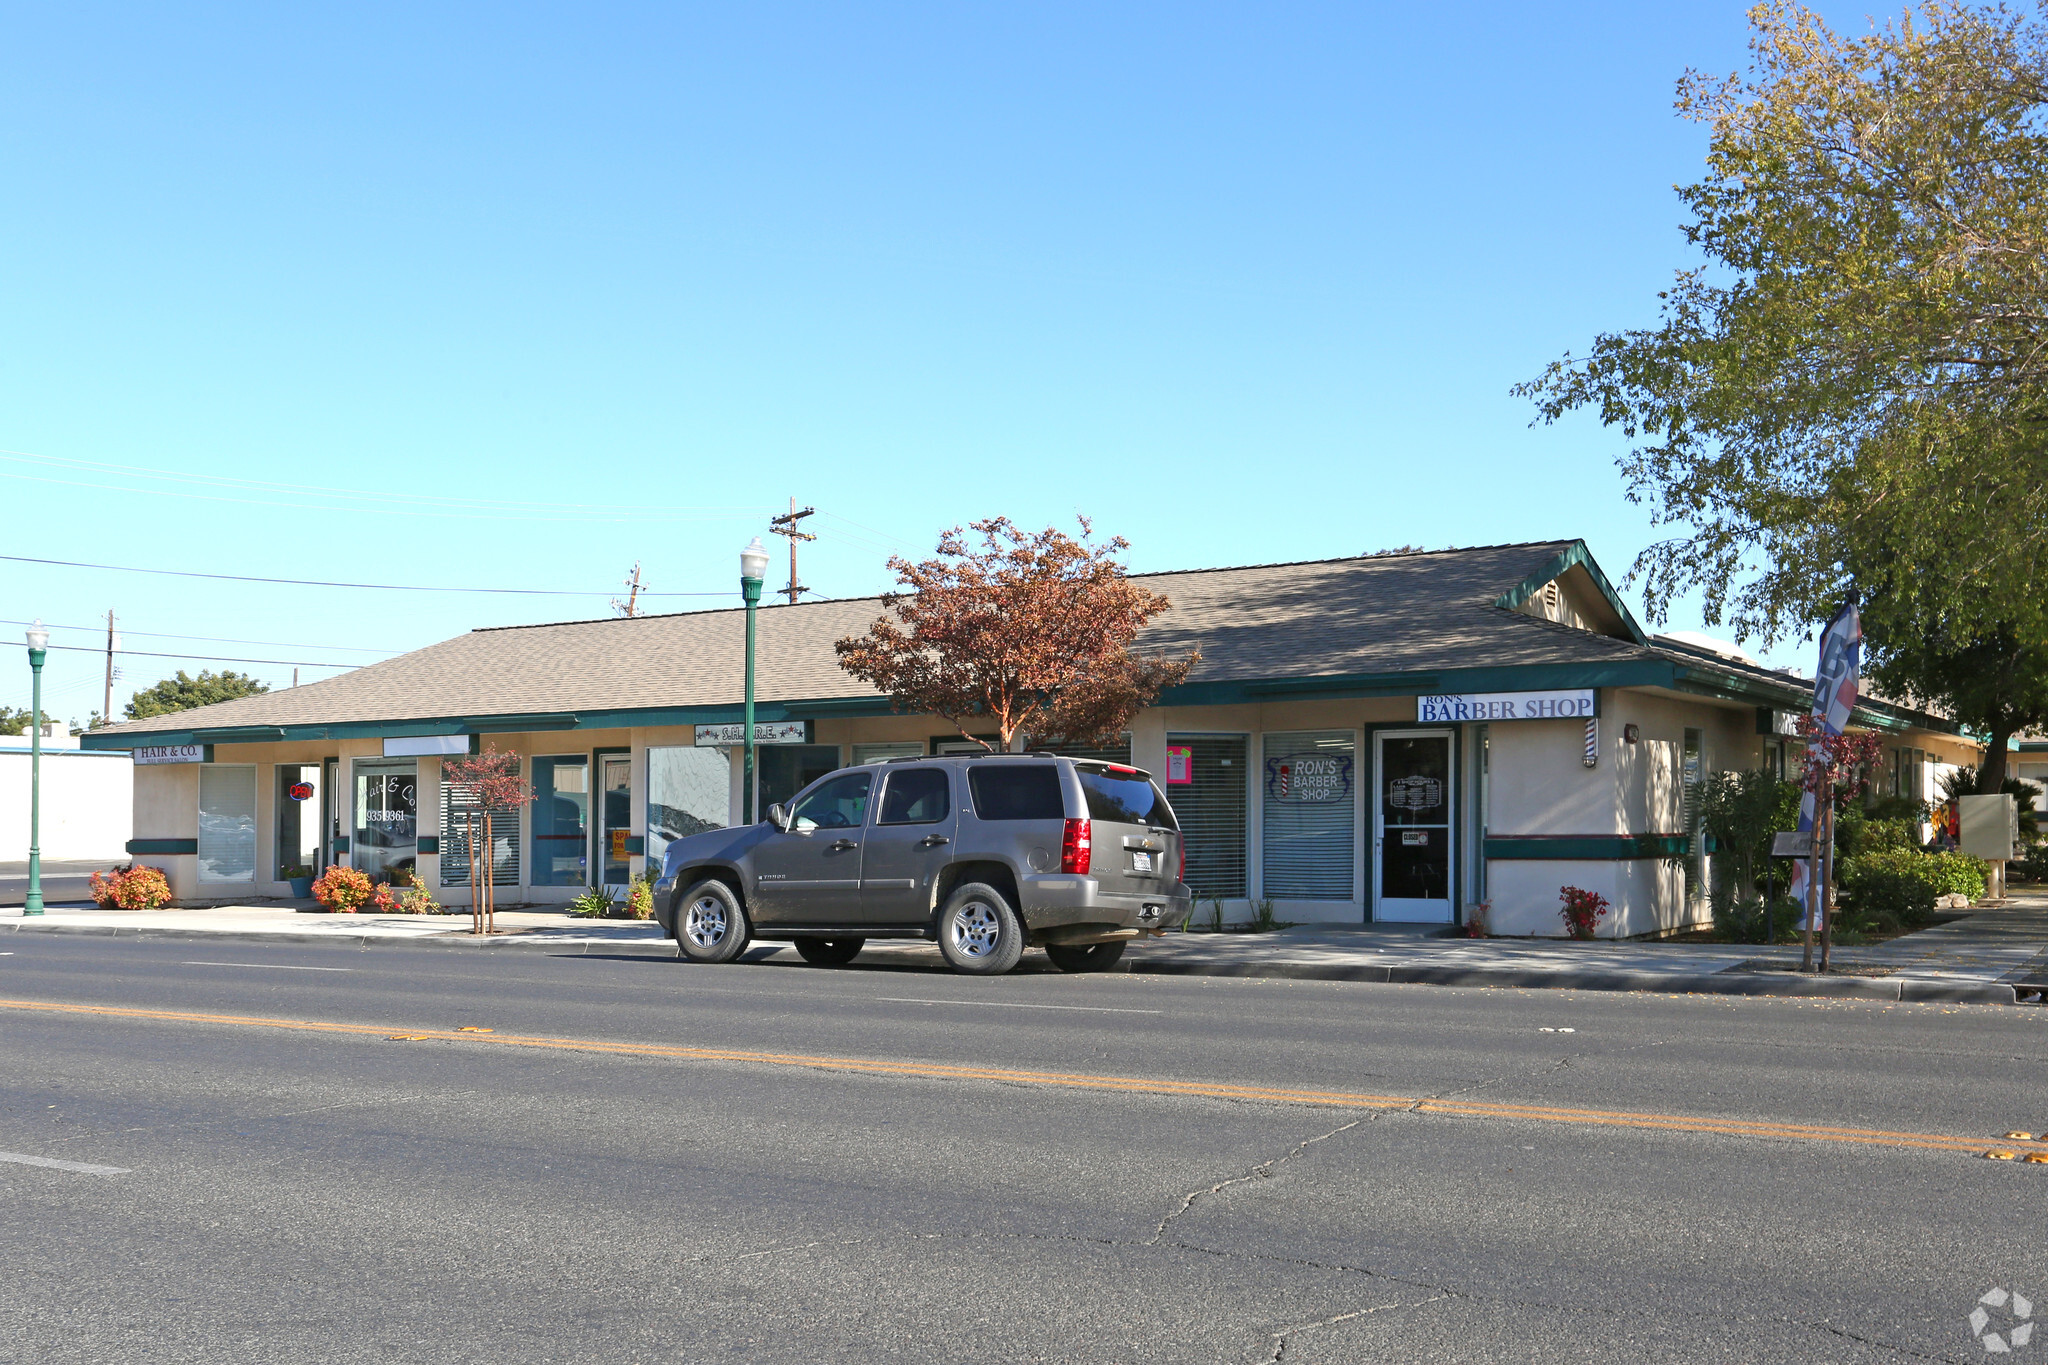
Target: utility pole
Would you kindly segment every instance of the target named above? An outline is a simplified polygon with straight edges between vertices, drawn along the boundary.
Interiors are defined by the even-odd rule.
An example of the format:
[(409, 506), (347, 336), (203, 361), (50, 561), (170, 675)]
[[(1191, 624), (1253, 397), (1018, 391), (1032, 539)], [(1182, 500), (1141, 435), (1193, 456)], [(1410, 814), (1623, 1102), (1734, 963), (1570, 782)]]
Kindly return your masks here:
[(104, 698), (101, 716), (103, 724), (110, 725), (114, 722), (111, 714), (112, 706), (113, 684), (115, 674), (114, 655), (116, 644), (114, 611), (110, 608), (107, 614), (107, 629)]
[(802, 519), (815, 514), (815, 509), (807, 507), (799, 511), (792, 496), (788, 515), (771, 518), (771, 532), (788, 537), (790, 542), (790, 573), (789, 586), (779, 592), (788, 597), (791, 605), (795, 605), (800, 594), (810, 590), (799, 583), (797, 567), (797, 542), (816, 540), (816, 535), (800, 531), (799, 524)]
[(612, 599), (611, 606), (623, 616), (630, 618), (636, 615), (637, 594), (640, 588), (641, 565), (637, 560), (625, 582), (629, 588), (629, 597), (623, 602), (617, 599)]

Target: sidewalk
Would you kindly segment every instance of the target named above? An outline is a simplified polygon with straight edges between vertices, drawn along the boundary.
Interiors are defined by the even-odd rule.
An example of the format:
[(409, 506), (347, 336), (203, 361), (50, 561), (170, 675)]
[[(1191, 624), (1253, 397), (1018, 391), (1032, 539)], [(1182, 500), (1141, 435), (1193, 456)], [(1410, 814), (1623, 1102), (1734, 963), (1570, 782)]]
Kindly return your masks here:
[[(2041, 1003), (2048, 995), (2048, 893), (2025, 889), (2002, 907), (1981, 907), (1965, 918), (1869, 948), (1837, 948), (1834, 974), (1821, 979), (1796, 973), (1801, 950), (1795, 947), (1434, 937), (1428, 927), (1297, 928), (1260, 936), (1171, 933), (1131, 944), (1119, 969), (1150, 974), (1254, 977), (1495, 987), (1819, 997), (1984, 1004)], [(403, 943), (473, 949), (673, 955), (674, 947), (651, 922), (582, 919), (555, 912), (502, 910), (494, 937), (472, 937), (467, 916), (299, 914), (300, 902), (129, 912), (74, 905), (53, 908), (40, 919), (25, 919), (18, 909), (0, 909), (0, 933), (62, 933), (294, 942)], [(861, 953), (860, 964), (938, 971), (942, 965), (934, 945), (917, 941), (875, 940)], [(788, 944), (761, 943), (747, 952), (748, 962), (799, 962)]]

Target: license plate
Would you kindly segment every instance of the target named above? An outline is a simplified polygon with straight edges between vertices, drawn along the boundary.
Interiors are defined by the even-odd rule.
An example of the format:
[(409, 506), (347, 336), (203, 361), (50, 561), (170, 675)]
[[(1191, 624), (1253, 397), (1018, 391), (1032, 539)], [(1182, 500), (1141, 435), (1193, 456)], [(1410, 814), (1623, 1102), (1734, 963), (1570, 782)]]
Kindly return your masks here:
[(1134, 852), (1132, 856), (1133, 860), (1133, 870), (1139, 872), (1150, 872), (1154, 870), (1153, 855), (1149, 852)]

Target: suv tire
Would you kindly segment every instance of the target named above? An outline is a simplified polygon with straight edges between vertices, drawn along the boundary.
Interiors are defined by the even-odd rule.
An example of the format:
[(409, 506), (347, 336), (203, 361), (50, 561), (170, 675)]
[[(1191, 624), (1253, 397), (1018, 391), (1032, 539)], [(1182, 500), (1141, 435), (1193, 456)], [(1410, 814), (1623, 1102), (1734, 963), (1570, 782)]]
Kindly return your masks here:
[(937, 919), (938, 946), (947, 963), (958, 973), (980, 975), (1004, 974), (1016, 966), (1024, 950), (1024, 929), (1016, 913), (999, 891), (983, 883), (962, 884), (949, 896)]
[(865, 939), (857, 937), (826, 938), (816, 937), (801, 937), (794, 940), (795, 949), (807, 962), (822, 966), (840, 966), (851, 962), (863, 947)]
[(707, 878), (688, 889), (677, 901), (674, 918), (679, 954), (688, 960), (701, 963), (725, 963), (737, 958), (746, 948), (751, 936), (751, 929), (738, 897), (725, 882)]
[(1101, 971), (1111, 968), (1121, 957), (1126, 945), (1124, 940), (1113, 941), (1084, 945), (1068, 945), (1050, 944), (1045, 947), (1048, 957), (1061, 972), (1073, 973)]

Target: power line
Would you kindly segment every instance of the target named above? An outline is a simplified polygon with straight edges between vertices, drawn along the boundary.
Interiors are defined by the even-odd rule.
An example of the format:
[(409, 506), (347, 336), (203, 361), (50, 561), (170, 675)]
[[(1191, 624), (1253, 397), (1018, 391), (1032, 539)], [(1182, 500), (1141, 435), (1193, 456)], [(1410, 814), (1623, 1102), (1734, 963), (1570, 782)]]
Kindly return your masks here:
[[(119, 653), (132, 657), (151, 657), (203, 662), (227, 662), (327, 668), (352, 671), (368, 665), (314, 661), (241, 658), (124, 650)], [(50, 644), (48, 649), (99, 654), (102, 650), (96, 646), (77, 646)]]
[[(237, 643), (289, 648), (323, 649), (330, 648), (351, 652), (367, 652), (390, 656), (407, 651), (347, 646), (338, 644), (312, 645), (295, 642), (282, 642), (224, 637), (200, 637), (171, 633), (139, 631), (122, 627), (118, 633), (122, 636), (218, 643)], [(101, 626), (88, 627), (43, 623), (49, 629), (99, 631)], [(27, 626), (37, 623), (31, 622), (0, 620), (0, 624)], [(117, 654), (129, 651), (116, 650)]]
[[(7, 555), (0, 555), (0, 560), (53, 566), (213, 580), (299, 586), (313, 586), (362, 590), (572, 597), (605, 596), (605, 592), (487, 587), (483, 588), (359, 583), (288, 579), (108, 565)], [(731, 597), (729, 592), (642, 592), (642, 596), (665, 597), (718, 598)]]

